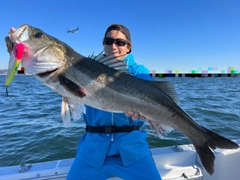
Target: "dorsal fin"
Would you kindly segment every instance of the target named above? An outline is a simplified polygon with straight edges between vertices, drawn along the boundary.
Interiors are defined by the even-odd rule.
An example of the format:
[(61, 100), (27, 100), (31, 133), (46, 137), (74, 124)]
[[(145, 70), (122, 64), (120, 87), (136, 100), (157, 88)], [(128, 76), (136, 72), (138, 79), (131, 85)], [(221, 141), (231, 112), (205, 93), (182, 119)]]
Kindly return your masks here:
[(153, 81), (152, 83), (163, 91), (168, 95), (170, 96), (173, 101), (177, 104), (181, 103), (180, 102), (180, 100), (177, 94), (177, 93), (174, 88), (171, 82), (167, 81)]
[(94, 53), (89, 56), (88, 58), (89, 58), (105, 65), (116, 70), (129, 74), (127, 62), (128, 61), (118, 60), (112, 55), (110, 56), (105, 56), (103, 55), (103, 51), (100, 53), (96, 56), (95, 57)]

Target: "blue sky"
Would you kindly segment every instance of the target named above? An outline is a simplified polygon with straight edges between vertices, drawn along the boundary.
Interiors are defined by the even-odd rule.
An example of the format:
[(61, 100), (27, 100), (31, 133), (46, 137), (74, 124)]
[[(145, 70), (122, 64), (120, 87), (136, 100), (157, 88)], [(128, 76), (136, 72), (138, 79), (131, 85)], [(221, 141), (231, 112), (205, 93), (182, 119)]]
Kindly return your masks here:
[[(129, 28), (131, 32), (133, 48), (132, 52), (138, 64), (144, 64), (150, 71), (154, 71), (160, 72), (168, 70), (177, 71), (205, 70), (228, 71), (229, 67), (240, 70), (240, 0), (123, 0), (119, 1), (107, 0), (75, 0), (59, 1), (61, 0), (35, 1), (25, 0), (17, 1), (1, 0), (0, 3), (1, 14), (0, 19), (1, 24), (0, 33), (2, 39), (0, 45), (0, 69), (6, 69), (8, 64), (9, 55), (6, 50), (4, 38), (8, 33), (10, 27), (18, 27), (23, 24), (27, 24), (37, 27), (68, 44), (81, 54), (87, 56), (93, 52), (97, 53), (103, 50), (102, 42), (103, 36), (107, 27), (113, 23), (119, 23), (123, 24)], [(75, 34), (66, 33), (67, 28), (73, 29), (79, 26), (80, 30)]]

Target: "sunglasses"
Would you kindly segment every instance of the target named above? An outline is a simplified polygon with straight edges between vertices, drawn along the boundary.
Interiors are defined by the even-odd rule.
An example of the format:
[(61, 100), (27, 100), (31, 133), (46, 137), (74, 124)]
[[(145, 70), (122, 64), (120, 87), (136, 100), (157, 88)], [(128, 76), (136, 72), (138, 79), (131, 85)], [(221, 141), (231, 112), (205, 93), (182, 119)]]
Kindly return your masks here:
[(112, 45), (113, 43), (117, 46), (125, 46), (127, 44), (131, 44), (129, 42), (123, 39), (117, 39), (109, 38), (105, 38), (104, 40), (104, 44), (107, 45)]

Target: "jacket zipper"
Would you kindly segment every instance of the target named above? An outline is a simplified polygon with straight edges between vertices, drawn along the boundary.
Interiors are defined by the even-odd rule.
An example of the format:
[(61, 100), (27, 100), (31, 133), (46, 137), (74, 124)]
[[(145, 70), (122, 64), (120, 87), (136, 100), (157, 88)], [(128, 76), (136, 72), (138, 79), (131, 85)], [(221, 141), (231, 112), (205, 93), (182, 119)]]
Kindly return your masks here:
[[(114, 124), (114, 113), (112, 113), (112, 118), (111, 121), (113, 127)], [(112, 133), (111, 136), (111, 141), (114, 141), (114, 133)]]

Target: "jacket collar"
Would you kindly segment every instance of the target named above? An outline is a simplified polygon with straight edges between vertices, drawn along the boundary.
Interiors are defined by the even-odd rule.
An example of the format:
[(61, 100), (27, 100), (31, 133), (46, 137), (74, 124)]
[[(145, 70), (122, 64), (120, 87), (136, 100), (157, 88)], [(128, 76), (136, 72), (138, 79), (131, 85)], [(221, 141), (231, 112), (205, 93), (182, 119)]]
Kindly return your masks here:
[(128, 68), (129, 67), (130, 67), (137, 64), (135, 63), (134, 58), (132, 54), (128, 54), (121, 60), (126, 61), (127, 61)]

